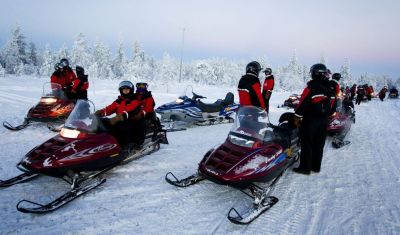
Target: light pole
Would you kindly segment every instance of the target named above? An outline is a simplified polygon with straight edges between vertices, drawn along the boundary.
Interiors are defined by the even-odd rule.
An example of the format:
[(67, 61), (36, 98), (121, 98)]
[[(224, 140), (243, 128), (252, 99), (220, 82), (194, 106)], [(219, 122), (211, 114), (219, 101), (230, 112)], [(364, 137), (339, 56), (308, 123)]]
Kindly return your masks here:
[(179, 83), (181, 82), (182, 68), (183, 53), (184, 45), (184, 39), (185, 31), (188, 29), (184, 27), (183, 29), (182, 27), (182, 42), (181, 46), (180, 61), (179, 77)]

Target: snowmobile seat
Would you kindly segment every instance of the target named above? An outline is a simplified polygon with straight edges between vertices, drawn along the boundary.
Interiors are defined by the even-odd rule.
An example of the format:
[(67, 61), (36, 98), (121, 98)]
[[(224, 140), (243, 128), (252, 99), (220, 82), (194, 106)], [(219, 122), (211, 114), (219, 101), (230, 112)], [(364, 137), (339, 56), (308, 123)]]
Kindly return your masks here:
[(234, 95), (230, 92), (229, 91), (226, 95), (224, 100), (222, 100), (220, 99), (213, 103), (209, 104), (203, 103), (202, 101), (198, 100), (198, 105), (200, 109), (202, 112), (211, 113), (219, 112), (222, 108), (233, 103), (234, 99)]
[(295, 144), (297, 144), (298, 140), (298, 130), (296, 126), (294, 124), (294, 113), (290, 112), (285, 112), (287, 113), (283, 113), (279, 119), (279, 123), (278, 126), (273, 126), (274, 130), (274, 131), (279, 138), (277, 138), (282, 147), (286, 149), (287, 148), (294, 145)]

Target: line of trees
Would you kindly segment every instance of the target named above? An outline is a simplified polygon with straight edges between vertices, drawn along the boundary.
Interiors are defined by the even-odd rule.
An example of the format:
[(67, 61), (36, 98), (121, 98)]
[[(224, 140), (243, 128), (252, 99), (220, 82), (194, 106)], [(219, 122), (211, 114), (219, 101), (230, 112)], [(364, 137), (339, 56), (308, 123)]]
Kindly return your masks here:
[[(83, 66), (92, 79), (127, 79), (136, 81), (140, 80), (162, 84), (178, 82), (179, 70), (179, 60), (165, 52), (162, 58), (157, 60), (145, 54), (139, 42), (135, 42), (132, 47), (133, 56), (129, 58), (125, 53), (124, 43), (120, 41), (114, 56), (109, 47), (97, 40), (91, 46), (87, 41), (84, 34), (78, 34), (70, 50), (64, 45), (57, 51), (53, 51), (48, 43), (42, 51), (38, 50), (33, 42), (28, 42), (18, 25), (12, 32), (11, 37), (0, 52), (0, 77), (7, 74), (41, 76), (49, 77), (54, 70), (54, 65), (62, 58), (68, 58), (71, 64)], [(183, 64), (182, 75), (182, 80), (201, 84), (234, 86), (238, 83), (248, 61), (236, 61), (224, 58), (208, 58), (210, 59), (197, 60)], [(295, 91), (303, 88), (305, 83), (309, 80), (309, 65), (301, 65), (294, 54), (287, 65), (272, 68), (276, 79), (276, 88), (280, 90)], [(391, 81), (388, 77), (363, 75), (357, 78), (352, 78), (347, 61), (338, 71), (331, 71), (342, 73), (342, 85), (361, 84), (367, 83), (379, 88), (385, 85), (400, 85), (400, 78), (395, 82)], [(265, 65), (269, 64), (266, 57), (255, 58)], [(326, 63), (325, 57), (321, 57), (320, 62)]]

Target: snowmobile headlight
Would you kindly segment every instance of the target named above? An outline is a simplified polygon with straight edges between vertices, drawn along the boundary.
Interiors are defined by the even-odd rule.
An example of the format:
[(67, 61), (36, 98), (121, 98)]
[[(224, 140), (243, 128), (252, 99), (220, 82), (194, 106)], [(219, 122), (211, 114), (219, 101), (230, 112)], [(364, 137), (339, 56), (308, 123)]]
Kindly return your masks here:
[(66, 138), (77, 138), (81, 132), (77, 130), (68, 129), (66, 128), (62, 128), (60, 132), (60, 135)]
[(332, 124), (335, 125), (339, 125), (342, 123), (338, 120), (336, 119), (334, 120), (333, 120)]
[(185, 101), (183, 99), (179, 98), (177, 98), (176, 101), (177, 104), (183, 103)]
[(44, 103), (49, 104), (55, 103), (57, 100), (57, 98), (48, 97), (46, 98), (41, 98), (40, 102)]
[(291, 100), (295, 100), (296, 98), (297, 97), (292, 97), (294, 96), (288, 98)]

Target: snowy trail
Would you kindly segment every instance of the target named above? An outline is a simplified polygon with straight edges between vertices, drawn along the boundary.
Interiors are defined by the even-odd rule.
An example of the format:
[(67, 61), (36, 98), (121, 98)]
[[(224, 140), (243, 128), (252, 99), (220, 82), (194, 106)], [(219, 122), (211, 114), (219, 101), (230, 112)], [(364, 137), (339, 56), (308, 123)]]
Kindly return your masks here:
[[(163, 145), (158, 152), (116, 168), (105, 175), (107, 182), (98, 188), (55, 212), (43, 215), (30, 215), (17, 212), (15, 206), (20, 199), (28, 199), (44, 202), (61, 194), (68, 189), (68, 185), (60, 180), (44, 176), (27, 183), (0, 190), (1, 199), (0, 216), (3, 220), (0, 226), (0, 234), (111, 234), (315, 234), (398, 234), (400, 230), (400, 155), (400, 100), (372, 101), (356, 107), (356, 121), (347, 137), (353, 143), (340, 149), (332, 148), (328, 139), (326, 144), (321, 173), (308, 176), (295, 174), (289, 169), (277, 184), (272, 194), (280, 199), (278, 203), (248, 226), (241, 226), (230, 223), (226, 217), (230, 208), (246, 200), (247, 196), (237, 190), (205, 181), (187, 188), (177, 188), (165, 182), (164, 177), (169, 170), (179, 177), (185, 177), (195, 172), (199, 162), (208, 149), (224, 141), (231, 125), (227, 124), (192, 128), (187, 131), (168, 133), (169, 145)], [(55, 135), (44, 127), (34, 126), (18, 132), (12, 132), (0, 128), (0, 180), (20, 173), (14, 166), (30, 149)], [(39, 88), (26, 94), (10, 79), (5, 78), (0, 87), (0, 95), (1, 119), (17, 117), (22, 119), (29, 107), (27, 103), (21, 104), (22, 100), (36, 101), (40, 95)], [(96, 93), (91, 95), (96, 105), (102, 107), (110, 102), (115, 96), (115, 89), (110, 88), (109, 81), (96, 81)], [(281, 113), (288, 110), (275, 108), (287, 98), (288, 93), (276, 93), (272, 94), (271, 120), (274, 124)], [(165, 94), (164, 87), (153, 91), (157, 104), (173, 100), (179, 92)], [(201, 94), (211, 93), (210, 101), (225, 95), (226, 90), (200, 86), (196, 91)], [(24, 84), (34, 87), (39, 84), (38, 80), (19, 80), (20, 86)], [(11, 97), (21, 105), (14, 104), (6, 97)]]

